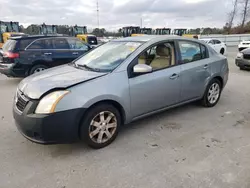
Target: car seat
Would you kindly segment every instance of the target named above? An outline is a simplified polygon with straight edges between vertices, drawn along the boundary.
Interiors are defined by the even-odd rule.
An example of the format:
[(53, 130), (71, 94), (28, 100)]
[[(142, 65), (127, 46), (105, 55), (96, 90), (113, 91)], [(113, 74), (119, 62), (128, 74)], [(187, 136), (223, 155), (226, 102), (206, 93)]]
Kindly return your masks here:
[(156, 52), (156, 56), (154, 60), (152, 61), (150, 65), (150, 66), (154, 69), (152, 70), (165, 68), (171, 66), (171, 50), (170, 48), (165, 46), (166, 45), (159, 45), (158, 47), (157, 45)]

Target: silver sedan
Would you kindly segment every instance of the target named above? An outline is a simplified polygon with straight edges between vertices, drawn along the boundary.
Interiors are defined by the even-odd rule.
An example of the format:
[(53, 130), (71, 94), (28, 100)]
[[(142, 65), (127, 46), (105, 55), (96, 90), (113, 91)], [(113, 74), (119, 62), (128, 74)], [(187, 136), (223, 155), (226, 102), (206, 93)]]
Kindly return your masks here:
[(114, 141), (119, 131), (121, 125), (126, 124), (138, 119), (181, 105), (194, 101), (200, 101), (204, 107), (213, 107), (218, 103), (223, 89), (227, 83), (229, 70), (226, 57), (216, 52), (206, 43), (198, 40), (172, 36), (141, 36), (139, 37), (131, 37), (114, 40), (92, 50), (80, 58), (69, 64), (47, 70), (28, 77), (21, 82), (18, 86), (13, 107), (13, 114), (18, 130), (28, 139), (34, 142), (43, 144), (52, 143), (66, 143), (79, 140), (83, 140), (93, 148), (102, 148)]

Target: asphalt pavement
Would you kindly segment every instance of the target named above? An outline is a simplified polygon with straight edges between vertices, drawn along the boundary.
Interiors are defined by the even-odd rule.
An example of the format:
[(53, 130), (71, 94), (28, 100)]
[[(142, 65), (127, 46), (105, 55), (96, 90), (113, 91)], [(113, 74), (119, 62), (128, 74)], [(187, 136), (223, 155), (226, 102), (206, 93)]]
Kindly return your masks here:
[(16, 87), (21, 79), (8, 78), (0, 74), (0, 188), (7, 188), (114, 188), (194, 188), (198, 187), (207, 188), (250, 188), (250, 102), (250, 71), (241, 71), (234, 65), (234, 58), (238, 52), (236, 48), (230, 47), (227, 55), (230, 66), (230, 73), (228, 83), (217, 106), (213, 108), (204, 108), (196, 104), (191, 104), (140, 120), (124, 127), (114, 143), (107, 147), (100, 150), (94, 150), (81, 143), (65, 145), (40, 145), (32, 143), (24, 138), (16, 129), (12, 116), (12, 104)]

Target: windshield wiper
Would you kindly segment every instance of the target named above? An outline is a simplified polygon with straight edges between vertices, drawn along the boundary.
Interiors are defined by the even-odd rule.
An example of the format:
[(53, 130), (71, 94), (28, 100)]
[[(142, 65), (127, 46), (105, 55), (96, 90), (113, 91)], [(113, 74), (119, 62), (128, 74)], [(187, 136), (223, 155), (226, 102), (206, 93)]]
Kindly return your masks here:
[(75, 65), (78, 67), (83, 68), (90, 71), (97, 72), (101, 72), (101, 70), (99, 69), (90, 67), (85, 64), (84, 65), (78, 64)]

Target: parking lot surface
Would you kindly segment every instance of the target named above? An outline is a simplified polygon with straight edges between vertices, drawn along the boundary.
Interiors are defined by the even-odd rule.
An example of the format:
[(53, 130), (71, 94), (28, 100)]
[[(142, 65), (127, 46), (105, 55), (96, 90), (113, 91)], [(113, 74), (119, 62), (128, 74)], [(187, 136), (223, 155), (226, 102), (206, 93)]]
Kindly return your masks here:
[(191, 104), (140, 120), (124, 127), (114, 143), (102, 150), (94, 150), (81, 143), (65, 145), (40, 145), (32, 143), (24, 138), (16, 129), (12, 116), (12, 106), (13, 98), (17, 85), (21, 79), (8, 78), (0, 74), (0, 188), (100, 188), (104, 187), (127, 188), (191, 188), (200, 187), (205, 188), (210, 187), (217, 188), (250, 188), (250, 102), (250, 71), (240, 71), (233, 63), (238, 49), (230, 47), (227, 55), (230, 66), (230, 74), (228, 83), (222, 94), (221, 101), (213, 108), (204, 108), (196, 104)]

